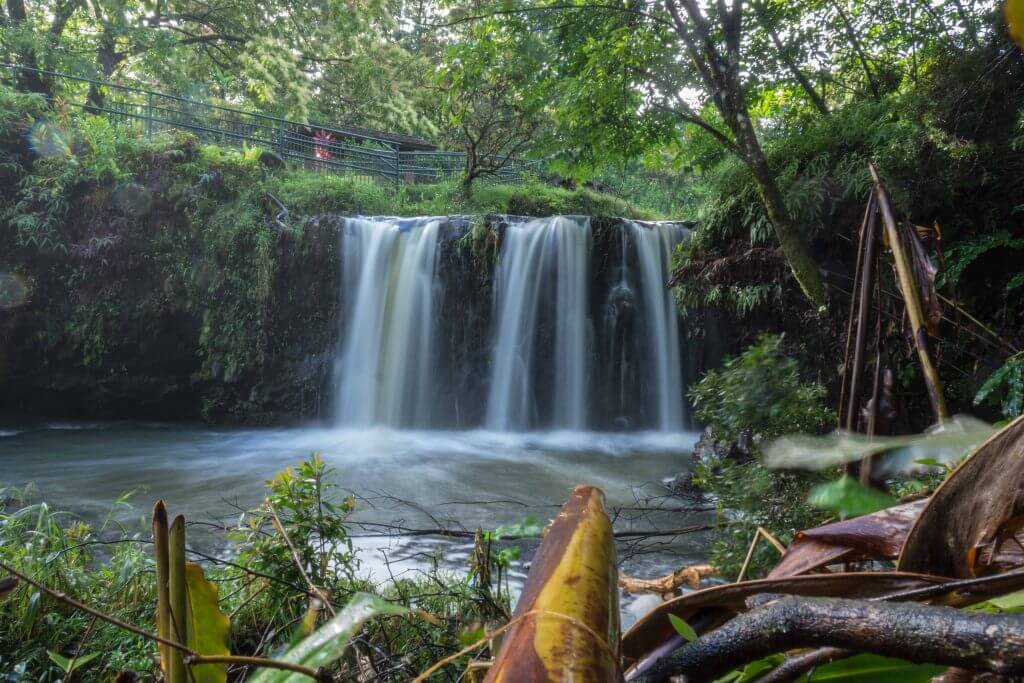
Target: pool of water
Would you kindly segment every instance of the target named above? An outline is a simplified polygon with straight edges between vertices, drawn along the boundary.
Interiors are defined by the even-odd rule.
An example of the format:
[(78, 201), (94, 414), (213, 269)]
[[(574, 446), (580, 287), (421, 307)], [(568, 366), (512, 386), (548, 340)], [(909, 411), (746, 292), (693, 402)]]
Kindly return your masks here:
[[(0, 485), (33, 485), (39, 498), (91, 521), (109, 514), (114, 499), (131, 490), (130, 506), (118, 506), (113, 513), (122, 523), (142, 525), (154, 500), (164, 498), (171, 514), (184, 513), (189, 520), (232, 524), (243, 510), (256, 506), (264, 496), (264, 482), (276, 472), (317, 452), (334, 470), (337, 496), (354, 494), (359, 502), (351, 524), (364, 574), (379, 582), (404, 572), (418, 571), (435, 559), (451, 571), (464, 571), (472, 543), (467, 539), (411, 535), (407, 529), (448, 529), (464, 531), (516, 523), (531, 515), (544, 522), (552, 518), (575, 484), (593, 484), (603, 489), (618, 532), (681, 528), (707, 521), (709, 514), (668, 496), (663, 481), (689, 468), (694, 434), (639, 433), (629, 434), (562, 432), (531, 433), (340, 430), (317, 427), (278, 429), (213, 428), (203, 425), (124, 422), (50, 422), (6, 419), (0, 425)], [(622, 571), (635, 576), (656, 576), (701, 558), (705, 537), (701, 534), (620, 539), (618, 548)], [(215, 552), (225, 552), (223, 535), (194, 526), (189, 542)], [(538, 541), (524, 541), (522, 563), (515, 569), (514, 580), (521, 580)], [(644, 604), (624, 595), (624, 621), (631, 621)]]

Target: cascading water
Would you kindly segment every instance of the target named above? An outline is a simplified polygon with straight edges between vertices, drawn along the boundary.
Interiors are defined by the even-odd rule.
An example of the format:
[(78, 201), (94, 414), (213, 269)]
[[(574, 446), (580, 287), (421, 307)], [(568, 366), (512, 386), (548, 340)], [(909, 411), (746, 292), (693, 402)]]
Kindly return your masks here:
[(656, 425), (661, 431), (677, 431), (683, 428), (684, 414), (678, 321), (678, 315), (672, 292), (667, 286), (673, 251), (686, 235), (686, 230), (677, 224), (666, 223), (648, 224), (627, 221), (626, 226), (638, 254), (648, 352), (653, 362), (649, 365), (654, 387)]
[(604, 223), (594, 231), (588, 218), (560, 216), (540, 219), (512, 219), (489, 227), (502, 246), (494, 270), (476, 257), (467, 219), (345, 219), (342, 234), (341, 334), (335, 366), (335, 422), (341, 427), (468, 428), (481, 426), (496, 431), (547, 429), (580, 431), (590, 429), (682, 431), (686, 424), (681, 342), (673, 294), (667, 287), (673, 250), (688, 232), (682, 224), (623, 221)]
[(342, 239), (342, 331), (339, 357), (335, 367), (335, 386), (337, 390), (336, 423), (346, 427), (366, 427), (376, 425), (400, 427), (430, 426), (435, 391), (434, 361), (436, 276), (438, 264), (437, 253), (440, 219), (371, 219), (351, 218), (344, 221)]
[[(505, 234), (500, 264), (495, 282), (497, 322), (486, 422), (488, 429), (520, 430), (544, 423), (537, 404), (550, 397), (551, 409), (550, 427), (583, 430), (587, 422), (586, 398), (587, 388), (586, 343), (590, 239), (589, 220), (558, 216), (509, 225)], [(535, 349), (542, 326), (553, 328), (553, 379), (546, 384), (539, 377), (538, 357), (551, 351)], [(552, 291), (554, 308), (550, 307)]]

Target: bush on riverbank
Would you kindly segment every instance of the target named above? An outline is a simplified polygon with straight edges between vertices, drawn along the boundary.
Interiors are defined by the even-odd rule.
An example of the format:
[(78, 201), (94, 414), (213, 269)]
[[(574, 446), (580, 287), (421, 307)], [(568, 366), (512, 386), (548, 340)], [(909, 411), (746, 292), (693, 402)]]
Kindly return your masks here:
[[(743, 353), (726, 361), (721, 369), (711, 371), (689, 391), (697, 419), (708, 427), (696, 450), (693, 481), (701, 489), (714, 497), (721, 526), (715, 531), (708, 550), (709, 561), (727, 578), (736, 580), (758, 527), (763, 527), (788, 546), (797, 531), (819, 525), (827, 516), (807, 503), (811, 487), (826, 480), (828, 473), (770, 470), (760, 463), (759, 443), (790, 433), (821, 433), (834, 426), (835, 414), (826, 407), (824, 387), (803, 377), (798, 362), (786, 354), (781, 337), (765, 335)], [(778, 561), (778, 552), (767, 543), (758, 543), (745, 578), (759, 578)]]
[[(354, 652), (375, 667), (381, 681), (407, 681), (438, 660), (458, 650), (464, 633), (508, 611), (508, 601), (470, 577), (462, 578), (429, 567), (415, 578), (402, 577), (378, 586), (366, 580), (352, 551), (345, 521), (353, 502), (331, 496), (333, 473), (315, 457), (269, 481), (267, 502), (244, 516), (229, 534), (235, 542), (227, 548), (232, 562), (192, 555), (189, 559), (203, 563), (208, 578), (218, 586), (221, 611), (232, 616), (232, 653), (268, 656), (329, 616), (322, 608), (310, 622), (308, 587), (296, 566), (289, 544), (269, 520), (273, 508), (300, 558), (307, 562), (308, 575), (341, 608), (356, 591), (375, 593), (396, 604), (431, 613), (437, 622), (401, 618), (371, 621), (359, 634), (355, 648), (338, 666), (353, 679), (361, 669)], [(99, 525), (86, 524), (71, 514), (52, 510), (45, 502), (31, 502), (32, 492), (6, 489), (0, 507), (0, 559), (46, 585), (103, 612), (152, 633), (155, 619), (154, 567), (149, 534), (114, 522), (116, 509)], [(148, 681), (155, 677), (156, 644), (73, 608), (22, 583), (0, 605), (0, 679), (13, 682), (52, 683), (64, 677), (51, 653), (67, 658), (102, 653), (84, 662), (78, 680), (109, 680), (119, 671), (135, 671)], [(464, 660), (450, 666), (453, 677), (462, 671)], [(114, 507), (129, 505), (126, 495)]]

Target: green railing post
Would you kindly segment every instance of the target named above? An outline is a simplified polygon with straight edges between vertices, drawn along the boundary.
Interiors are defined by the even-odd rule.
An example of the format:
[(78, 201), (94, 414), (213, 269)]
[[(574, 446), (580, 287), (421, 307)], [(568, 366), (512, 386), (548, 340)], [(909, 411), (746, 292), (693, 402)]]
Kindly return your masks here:
[(151, 139), (153, 134), (153, 93), (148, 93), (146, 100), (146, 117), (145, 126), (147, 138)]
[(396, 193), (401, 189), (401, 158), (399, 149), (397, 146), (393, 148), (394, 150), (394, 163), (395, 183)]

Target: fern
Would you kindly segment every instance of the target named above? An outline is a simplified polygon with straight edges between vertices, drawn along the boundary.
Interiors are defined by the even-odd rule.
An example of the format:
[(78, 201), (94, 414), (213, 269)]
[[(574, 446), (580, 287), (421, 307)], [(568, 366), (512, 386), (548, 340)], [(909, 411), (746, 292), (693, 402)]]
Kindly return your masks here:
[(1011, 419), (1016, 417), (1024, 412), (1024, 353), (1020, 353), (1007, 360), (1005, 364), (990, 375), (976, 394), (974, 401), (976, 405), (987, 403), (998, 406), (1004, 418)]
[[(949, 249), (946, 260), (946, 266), (939, 279), (939, 285), (956, 286), (966, 269), (980, 257), (996, 249), (1003, 249), (1024, 250), (1024, 238), (1016, 238), (1003, 229), (994, 233), (973, 239), (960, 242)], [(1006, 289), (1012, 289), (1024, 283), (1019, 273), (1008, 285)]]

